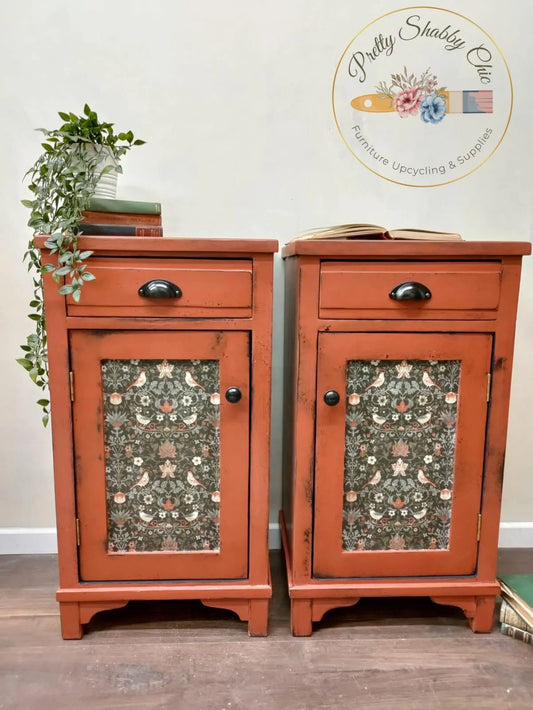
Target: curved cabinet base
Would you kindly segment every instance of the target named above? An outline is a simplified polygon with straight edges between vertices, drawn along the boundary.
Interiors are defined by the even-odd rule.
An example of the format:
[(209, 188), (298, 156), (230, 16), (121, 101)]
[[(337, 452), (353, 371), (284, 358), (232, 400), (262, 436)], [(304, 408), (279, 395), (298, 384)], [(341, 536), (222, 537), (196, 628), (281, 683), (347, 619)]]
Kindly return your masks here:
[(115, 601), (91, 602), (60, 602), (61, 631), (63, 639), (68, 640), (73, 640), (82, 638), (84, 632), (83, 625), (87, 624), (96, 613), (112, 609), (123, 608), (128, 602), (128, 600), (119, 600)]

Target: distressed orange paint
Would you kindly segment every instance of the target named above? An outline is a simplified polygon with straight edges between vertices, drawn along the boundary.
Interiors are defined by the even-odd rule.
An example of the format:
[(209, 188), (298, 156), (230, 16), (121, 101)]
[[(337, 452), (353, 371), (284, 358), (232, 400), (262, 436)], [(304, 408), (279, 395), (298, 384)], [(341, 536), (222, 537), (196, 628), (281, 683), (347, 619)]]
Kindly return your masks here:
[[(200, 599), (206, 604), (234, 609), (247, 624), (250, 635), (266, 635), (271, 588), (268, 555), (268, 528), (272, 298), (272, 260), (278, 244), (272, 240), (84, 237), (79, 239), (79, 249), (95, 251), (89, 267), (98, 278), (86, 286), (79, 304), (58, 294), (56, 284), (45, 275), (45, 304), (47, 317), (60, 582), (58, 590), (63, 638), (80, 638), (93, 613), (119, 607), (134, 599)], [(220, 420), (213, 418), (212, 426), (220, 431), (220, 489), (204, 493), (220, 511), (212, 520), (220, 528), (220, 550), (176, 550), (171, 540), (161, 551), (138, 552), (132, 539), (127, 552), (109, 554), (105, 467), (113, 454), (103, 439), (106, 407), (119, 407), (123, 395), (113, 390), (104, 404), (100, 363), (105, 359), (160, 359), (162, 379), (170, 372), (165, 360), (215, 360), (219, 362), (220, 392), (209, 393), (212, 407), (221, 410)], [(146, 473), (140, 468), (136, 485), (115, 492), (111, 502), (119, 511), (133, 488), (144, 485), (154, 474), (167, 481), (175, 475), (175, 452), (170, 442), (163, 442), (158, 453), (160, 466)], [(176, 282), (183, 294), (178, 298), (150, 298), (139, 296), (139, 287), (155, 278)], [(171, 516), (179, 510), (179, 502), (167, 496), (161, 500), (160, 516)], [(179, 405), (166, 397), (155, 407), (162, 417), (171, 417)], [(233, 404), (222, 394), (232, 387), (238, 387), (241, 397)], [(138, 413), (138, 427), (150, 432), (150, 418)], [(191, 467), (190, 485), (204, 491), (206, 485), (194, 474)], [(131, 465), (135, 457), (129, 445), (124, 450), (124, 465)], [(142, 519), (147, 530), (154, 526), (155, 510)], [(37, 237), (45, 261), (52, 260), (44, 245), (45, 237)], [(70, 396), (69, 368), (74, 371), (74, 402)], [(115, 523), (119, 530), (128, 523), (117, 511)], [(143, 373), (131, 384), (132, 392), (143, 385)], [(195, 414), (175, 426), (184, 432)], [(125, 423), (118, 417), (115, 423), (118, 431)], [(203, 385), (190, 379), (191, 390)], [(201, 456), (213, 456), (205, 446)]]
[[(491, 631), (497, 586), (496, 569), (503, 459), (505, 448), (517, 301), (522, 257), (531, 252), (531, 244), (516, 242), (389, 242), (342, 240), (295, 240), (284, 247), (287, 301), (286, 342), (291, 344), (285, 360), (292, 396), (287, 406), (283, 509), (280, 516), (291, 600), (291, 624), (294, 635), (309, 635), (325, 609), (354, 603), (364, 596), (422, 595), (463, 609), (474, 632)], [(442, 427), (456, 427), (453, 459), (437, 440), (415, 472), (409, 469), (414, 453), (412, 436), (423, 433), (432, 415), (415, 409), (405, 393), (391, 405), (395, 417), (415, 417), (416, 424), (397, 427), (401, 436), (390, 448), (387, 468), (373, 469), (360, 487), (345, 485), (345, 435), (356, 436), (361, 428), (360, 409), (372, 396), (374, 432), (388, 432), (388, 418), (380, 415), (380, 393), (385, 379), (378, 368), (365, 386), (353, 391), (347, 389), (347, 362), (397, 361), (395, 374), (400, 382), (410, 377), (409, 361), (460, 362), (460, 386), (444, 388), (425, 370), (420, 387), (443, 401)], [(443, 504), (435, 512), (436, 525), (449, 526), (449, 538), (443, 542), (429, 536), (422, 549), (410, 548), (401, 534), (390, 534), (389, 544), (382, 549), (363, 535), (350, 546), (343, 544), (343, 525), (357, 525), (352, 509), (367, 516), (375, 529), (410, 512), (405, 493), (394, 493), (389, 502), (390, 513), (366, 503), (385, 478), (399, 481), (410, 475), (420, 491)], [(430, 299), (399, 301), (389, 295), (394, 287), (403, 282), (420, 282), (432, 293)], [(453, 460), (453, 482), (438, 489), (432, 478), (431, 465)], [(350, 454), (355, 461), (368, 462), (372, 437), (369, 433)], [(413, 512), (413, 526), (428, 513), (423, 509)], [(338, 402), (323, 400), (327, 391), (339, 392)], [(487, 404), (490, 375), (490, 408)]]

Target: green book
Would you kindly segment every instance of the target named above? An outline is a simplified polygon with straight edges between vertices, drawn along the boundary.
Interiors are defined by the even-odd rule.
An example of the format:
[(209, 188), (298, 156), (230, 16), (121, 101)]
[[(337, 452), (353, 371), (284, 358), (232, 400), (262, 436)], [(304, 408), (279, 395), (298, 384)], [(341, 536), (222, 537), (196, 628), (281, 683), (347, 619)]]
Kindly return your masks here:
[(116, 199), (93, 196), (90, 200), (87, 210), (105, 212), (116, 212), (136, 214), (161, 214), (161, 204), (156, 202)]
[(511, 605), (529, 625), (533, 625), (533, 574), (519, 574), (517, 575), (504, 575), (499, 577), (501, 588), (501, 597)]

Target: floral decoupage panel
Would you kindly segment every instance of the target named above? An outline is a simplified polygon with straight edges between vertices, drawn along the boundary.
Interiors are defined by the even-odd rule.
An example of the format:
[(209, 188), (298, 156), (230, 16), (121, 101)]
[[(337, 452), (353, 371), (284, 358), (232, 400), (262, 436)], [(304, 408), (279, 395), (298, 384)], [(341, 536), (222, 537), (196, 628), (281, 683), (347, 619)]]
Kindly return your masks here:
[(219, 408), (219, 361), (213, 360), (109, 360), (101, 363), (105, 424), (104, 428), (108, 525), (108, 551), (112, 553), (162, 551), (220, 550), (219, 518), (220, 514)]
[(461, 360), (432, 361), (422, 360), (352, 360), (347, 363), (347, 406), (345, 436), (345, 464), (342, 538), (344, 550), (401, 550), (448, 549), (451, 517), (458, 400)]

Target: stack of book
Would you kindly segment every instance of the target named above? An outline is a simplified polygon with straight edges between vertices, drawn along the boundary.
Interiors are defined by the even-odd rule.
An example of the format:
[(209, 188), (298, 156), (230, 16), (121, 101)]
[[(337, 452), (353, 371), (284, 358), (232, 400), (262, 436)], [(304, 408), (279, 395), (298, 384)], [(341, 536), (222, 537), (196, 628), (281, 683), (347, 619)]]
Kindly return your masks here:
[(346, 224), (312, 230), (296, 237), (292, 241), (311, 239), (364, 239), (405, 240), (430, 241), (462, 241), (461, 235), (457, 233), (444, 232), (418, 229), (399, 229), (389, 230), (382, 226), (371, 224)]
[(163, 236), (161, 208), (161, 203), (152, 202), (116, 199), (93, 196), (86, 210), (82, 212), (83, 218), (80, 224), (80, 230), (83, 234), (91, 235), (134, 236), (157, 237)]
[(502, 602), (500, 610), (500, 624), (501, 632), (529, 644), (533, 644), (533, 574), (523, 574), (519, 575), (504, 575), (499, 578)]

